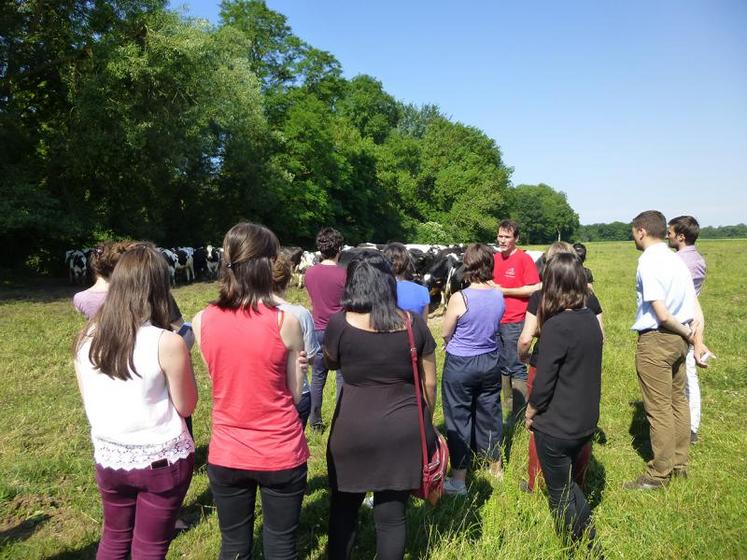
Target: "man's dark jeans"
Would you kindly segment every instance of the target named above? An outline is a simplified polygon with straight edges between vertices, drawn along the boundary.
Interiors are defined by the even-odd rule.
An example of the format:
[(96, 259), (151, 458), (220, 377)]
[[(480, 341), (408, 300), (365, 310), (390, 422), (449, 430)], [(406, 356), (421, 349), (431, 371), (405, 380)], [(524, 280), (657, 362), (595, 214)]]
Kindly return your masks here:
[[(322, 414), (323, 394), (328, 372), (329, 371), (325, 364), (322, 351), (312, 360), (311, 399), (311, 412), (308, 418), (309, 425), (313, 426), (322, 422)], [(336, 396), (338, 400), (342, 388), (343, 380), (341, 371), (336, 372)], [(323, 349), (325, 330), (315, 330), (319, 344)]]

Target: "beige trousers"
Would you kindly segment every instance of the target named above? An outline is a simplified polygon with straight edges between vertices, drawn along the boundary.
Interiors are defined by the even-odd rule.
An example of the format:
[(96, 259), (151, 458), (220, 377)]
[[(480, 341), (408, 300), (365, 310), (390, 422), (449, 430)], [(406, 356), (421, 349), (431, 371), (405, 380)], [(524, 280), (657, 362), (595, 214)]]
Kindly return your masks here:
[(673, 468), (686, 468), (688, 461), (690, 426), (690, 414), (688, 402), (685, 394), (686, 378), (685, 362), (689, 344), (677, 334), (657, 331), (652, 331), (639, 336), (636, 353), (636, 367), (645, 410), (650, 427), (650, 436), (653, 458), (647, 465), (647, 475), (655, 479), (667, 479)]

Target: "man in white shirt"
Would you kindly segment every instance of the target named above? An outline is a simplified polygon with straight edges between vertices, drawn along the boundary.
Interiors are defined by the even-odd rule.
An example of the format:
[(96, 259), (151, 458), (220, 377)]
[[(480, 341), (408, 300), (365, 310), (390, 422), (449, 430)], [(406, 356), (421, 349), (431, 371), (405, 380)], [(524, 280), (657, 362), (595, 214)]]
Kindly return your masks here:
[(694, 342), (696, 326), (693, 322), (699, 314), (692, 278), (683, 261), (670, 251), (664, 240), (667, 232), (667, 221), (660, 212), (651, 210), (639, 214), (632, 222), (632, 234), (637, 249), (644, 252), (639, 259), (637, 274), (637, 314), (632, 329), (638, 332), (636, 355), (636, 367), (645, 410), (650, 423), (650, 436), (653, 458), (647, 465), (646, 473), (625, 484), (625, 488), (647, 490), (663, 487), (672, 476), (687, 476), (690, 427), (690, 413), (685, 391), (686, 378), (685, 362), (689, 344)]

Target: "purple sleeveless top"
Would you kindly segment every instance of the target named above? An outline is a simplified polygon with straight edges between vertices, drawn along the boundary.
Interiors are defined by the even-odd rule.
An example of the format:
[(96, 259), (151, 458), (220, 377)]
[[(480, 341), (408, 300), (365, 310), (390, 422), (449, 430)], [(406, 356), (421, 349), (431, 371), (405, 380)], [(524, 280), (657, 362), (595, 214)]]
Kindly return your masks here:
[(447, 352), (456, 356), (469, 357), (492, 352), (500, 349), (500, 343), (498, 335), (499, 325), (505, 309), (503, 294), (499, 289), (481, 289), (467, 288), (461, 291), (464, 298), (467, 310), (458, 320), (454, 333), (446, 347)]

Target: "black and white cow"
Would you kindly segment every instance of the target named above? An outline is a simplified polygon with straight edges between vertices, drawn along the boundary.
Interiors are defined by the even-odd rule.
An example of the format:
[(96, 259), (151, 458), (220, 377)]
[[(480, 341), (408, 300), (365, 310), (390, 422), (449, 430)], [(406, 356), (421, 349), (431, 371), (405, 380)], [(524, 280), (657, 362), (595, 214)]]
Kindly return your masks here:
[(308, 269), (322, 261), (320, 252), (303, 251), (297, 270), (298, 274), (297, 287), (300, 289), (304, 287), (304, 281), (305, 273)]
[(430, 294), (432, 298), (440, 296), (440, 300), (439, 304), (445, 308), (452, 293), (462, 288), (463, 269), (462, 262), (463, 250), (459, 247), (454, 247), (442, 250), (435, 256), (432, 264), (428, 271), (423, 275), (423, 282)]
[(183, 272), (185, 277), (186, 282), (190, 282), (194, 281), (195, 275), (193, 259), (194, 249), (190, 247), (179, 247), (172, 250), (177, 259), (175, 267), (175, 275), (178, 273)]
[(216, 248), (209, 243), (206, 248), (207, 254), (207, 268), (210, 278), (215, 279), (218, 277), (223, 251), (222, 247)]
[(165, 248), (157, 247), (166, 261), (168, 267), (169, 273), (170, 284), (173, 288), (175, 285), (175, 274), (176, 268), (178, 261), (176, 254), (171, 250)]
[(90, 254), (90, 248), (89, 250), (68, 250), (65, 255), (65, 262), (68, 272), (69, 280), (71, 284), (84, 285), (88, 276), (88, 256), (86, 251)]

